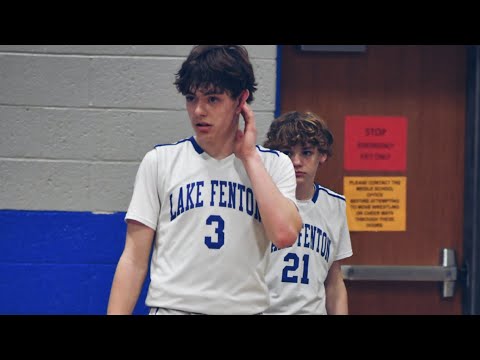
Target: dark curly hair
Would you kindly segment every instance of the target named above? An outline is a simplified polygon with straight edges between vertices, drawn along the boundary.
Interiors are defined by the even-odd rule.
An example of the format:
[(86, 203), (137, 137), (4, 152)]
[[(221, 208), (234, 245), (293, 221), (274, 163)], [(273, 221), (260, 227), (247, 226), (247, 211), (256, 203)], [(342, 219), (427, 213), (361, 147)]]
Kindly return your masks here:
[(250, 94), (247, 100), (249, 104), (254, 100), (253, 93), (257, 90), (253, 68), (247, 50), (242, 45), (197, 45), (191, 51), (189, 55), (182, 65), (179, 71), (175, 74), (176, 78), (174, 84), (179, 92), (183, 95), (193, 94), (199, 89), (210, 90), (214, 90), (219, 93), (228, 92), (231, 98), (237, 98), (243, 90), (248, 89)]
[(291, 111), (280, 116), (272, 122), (266, 136), (266, 140), (264, 143), (264, 147), (276, 150), (283, 150), (299, 144), (303, 146), (310, 145), (315, 146), (321, 154), (325, 154), (329, 157), (332, 156), (333, 135), (328, 128), (326, 123), (322, 118), (311, 112), (305, 112)]

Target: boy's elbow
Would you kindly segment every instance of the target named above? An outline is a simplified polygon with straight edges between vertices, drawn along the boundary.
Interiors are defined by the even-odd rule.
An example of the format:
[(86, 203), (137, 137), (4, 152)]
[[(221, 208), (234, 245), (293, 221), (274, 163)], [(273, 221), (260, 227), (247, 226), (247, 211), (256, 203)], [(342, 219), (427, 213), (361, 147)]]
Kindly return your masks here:
[(302, 219), (297, 209), (296, 209), (283, 221), (277, 221), (276, 225), (274, 228), (275, 233), (270, 238), (276, 240), (272, 241), (276, 247), (280, 249), (292, 246), (296, 242), (303, 225)]
[(280, 249), (289, 247), (293, 245), (296, 241), (298, 237), (298, 235), (301, 229), (301, 224), (300, 222), (300, 226), (291, 226), (287, 228), (284, 229), (278, 234), (277, 235), (275, 243), (274, 243), (276, 247)]

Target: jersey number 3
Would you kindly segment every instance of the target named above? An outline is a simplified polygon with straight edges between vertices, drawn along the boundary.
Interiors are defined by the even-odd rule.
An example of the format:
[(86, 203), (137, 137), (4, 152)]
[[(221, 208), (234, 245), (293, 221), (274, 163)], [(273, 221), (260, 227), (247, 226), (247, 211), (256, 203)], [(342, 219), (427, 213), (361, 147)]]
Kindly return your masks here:
[(207, 218), (206, 223), (208, 225), (212, 225), (216, 226), (215, 228), (215, 232), (217, 235), (217, 239), (213, 240), (211, 236), (206, 236), (204, 241), (207, 247), (211, 249), (220, 249), (224, 244), (224, 231), (225, 223), (221, 216), (216, 215), (212, 215)]
[[(298, 275), (291, 275), (288, 273), (295, 273), (299, 267), (300, 260), (297, 254), (293, 253), (289, 253), (284, 257), (284, 261), (289, 263), (283, 268), (282, 275), (282, 282), (294, 283), (298, 283)], [(303, 267), (302, 276), (300, 280), (302, 284), (309, 284), (308, 274), (309, 256), (308, 254), (304, 254), (302, 258), (303, 262)], [(293, 264), (290, 264), (290, 260), (293, 260)]]

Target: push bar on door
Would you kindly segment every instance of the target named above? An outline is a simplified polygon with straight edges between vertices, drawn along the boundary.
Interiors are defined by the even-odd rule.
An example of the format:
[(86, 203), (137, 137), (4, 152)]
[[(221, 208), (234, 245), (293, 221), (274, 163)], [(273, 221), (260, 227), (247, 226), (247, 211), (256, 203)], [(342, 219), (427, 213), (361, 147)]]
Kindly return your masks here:
[(344, 279), (349, 280), (392, 281), (420, 281), (443, 282), (442, 298), (453, 297), (455, 281), (457, 280), (457, 270), (454, 250), (444, 248), (441, 252), (441, 266), (399, 266), (367, 265), (342, 265), (341, 268)]

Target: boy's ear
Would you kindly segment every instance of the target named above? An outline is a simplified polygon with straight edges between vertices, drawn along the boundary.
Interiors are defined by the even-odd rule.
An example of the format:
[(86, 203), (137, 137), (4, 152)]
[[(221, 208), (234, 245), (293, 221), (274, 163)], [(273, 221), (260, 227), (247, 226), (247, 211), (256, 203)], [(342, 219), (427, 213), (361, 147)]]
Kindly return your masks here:
[(241, 111), (243, 106), (247, 100), (249, 96), (249, 91), (250, 90), (246, 89), (244, 90), (243, 90), (239, 97), (239, 104), (237, 108), (237, 112), (239, 115)]
[(328, 158), (327, 154), (322, 153), (321, 155), (320, 153), (320, 164), (322, 165), (326, 162)]

